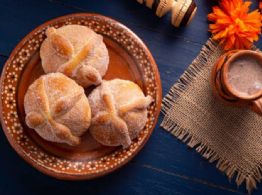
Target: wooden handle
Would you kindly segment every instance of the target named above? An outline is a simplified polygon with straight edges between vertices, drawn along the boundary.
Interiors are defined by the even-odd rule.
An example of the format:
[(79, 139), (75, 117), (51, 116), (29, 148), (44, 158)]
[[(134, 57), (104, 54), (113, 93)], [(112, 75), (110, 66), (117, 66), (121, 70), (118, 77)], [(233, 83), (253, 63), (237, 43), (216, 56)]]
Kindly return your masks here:
[(136, 0), (141, 4), (143, 4), (149, 8), (153, 10), (158, 17), (161, 17), (165, 15), (169, 12), (171, 11), (171, 24), (175, 26), (176, 27), (184, 26), (190, 23), (196, 12), (197, 8), (195, 3), (194, 0), (178, 0), (180, 1), (174, 0)]
[(258, 114), (262, 116), (262, 96), (261, 98), (252, 102), (252, 110)]

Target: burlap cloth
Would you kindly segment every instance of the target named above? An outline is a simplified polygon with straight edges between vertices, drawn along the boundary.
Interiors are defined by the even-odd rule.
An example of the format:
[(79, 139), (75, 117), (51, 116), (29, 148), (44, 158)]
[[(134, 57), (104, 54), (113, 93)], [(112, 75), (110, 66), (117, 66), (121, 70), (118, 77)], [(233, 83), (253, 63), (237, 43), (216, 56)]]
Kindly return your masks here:
[(246, 187), (249, 192), (256, 187), (256, 183), (261, 180), (262, 164), (262, 117), (260, 117), (248, 109), (231, 107), (225, 105), (214, 97), (210, 83), (210, 75), (211, 69), (214, 63), (223, 52), (221, 48), (212, 40), (208, 40), (206, 44), (202, 49), (198, 57), (192, 63), (166, 96), (163, 101), (162, 111), (165, 115), (161, 126), (168, 131), (191, 147), (196, 149), (200, 154), (211, 162), (216, 162), (216, 167), (227, 175), (230, 179), (234, 178), (237, 184), (246, 183)]

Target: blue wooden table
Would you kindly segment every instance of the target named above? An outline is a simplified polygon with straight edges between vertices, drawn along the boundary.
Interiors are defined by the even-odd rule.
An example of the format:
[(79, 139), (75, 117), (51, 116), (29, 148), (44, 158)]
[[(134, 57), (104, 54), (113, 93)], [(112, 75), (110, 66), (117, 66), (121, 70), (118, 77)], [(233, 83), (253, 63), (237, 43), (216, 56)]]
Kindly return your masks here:
[[(23, 194), (27, 195), (34, 194), (43, 194), (48, 195), (57, 194), (153, 194), (246, 194), (244, 185), (238, 188), (234, 181), (229, 182), (226, 176), (217, 170), (214, 165), (209, 163), (198, 154), (166, 132), (159, 126), (164, 116), (160, 116), (158, 123), (151, 138), (142, 151), (128, 164), (116, 172), (104, 177), (90, 181), (73, 182), (57, 180), (44, 175), (33, 168), (21, 159), (10, 146), (2, 131), (0, 131), (0, 194)], [(210, 35), (207, 30), (208, 26), (206, 16), (211, 10), (210, 0), (197, 0), (198, 11), (196, 16), (190, 25), (184, 28), (176, 29), (170, 25), (169, 16), (162, 19), (156, 18), (151, 10), (139, 4), (134, 0), (27, 0), (0, 0), (0, 64), (2, 68), (11, 51), (22, 38), (33, 29), (45, 21), (59, 16), (77, 12), (94, 12), (109, 16), (119, 21), (131, 29), (144, 41), (151, 51), (159, 67), (163, 88), (163, 94), (166, 94), (172, 85), (176, 81), (186, 68), (197, 55), (199, 51)], [(260, 184), (254, 194), (262, 194), (262, 185)]]

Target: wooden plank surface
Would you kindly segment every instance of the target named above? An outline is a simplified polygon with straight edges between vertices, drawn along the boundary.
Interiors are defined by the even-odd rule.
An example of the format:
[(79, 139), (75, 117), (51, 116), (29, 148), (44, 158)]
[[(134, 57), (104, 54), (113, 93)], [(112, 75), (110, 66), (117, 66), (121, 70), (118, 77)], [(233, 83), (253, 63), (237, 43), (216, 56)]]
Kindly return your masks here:
[[(0, 170), (1, 175), (0, 184), (0, 194), (72, 194), (76, 193), (105, 194), (217, 194), (242, 194), (246, 193), (244, 186), (238, 188), (234, 182), (229, 182), (227, 178), (215, 168), (214, 164), (210, 164), (198, 154), (159, 127), (163, 116), (160, 116), (159, 121), (148, 143), (132, 162), (113, 174), (91, 181), (73, 182), (59, 181), (41, 174), (23, 161), (12, 149), (8, 143), (2, 131), (0, 131)], [(26, 34), (45, 21), (63, 15), (78, 12), (94, 12), (109, 16), (119, 21), (131, 29), (144, 41), (151, 51), (159, 67), (163, 88), (163, 94), (166, 94), (172, 85), (196, 56), (203, 45), (210, 35), (207, 33), (208, 23), (205, 17), (211, 8), (210, 0), (197, 0), (198, 10), (197, 14), (191, 24), (185, 28), (176, 29), (169, 24), (169, 16), (161, 19), (154, 16), (151, 10), (139, 4), (134, 0), (55, 0), (14, 0), (10, 1), (0, 0), (0, 19), (1, 23), (0, 34), (0, 66), (2, 67), (13, 48)], [(261, 189), (254, 191), (254, 194), (262, 194), (262, 185), (258, 184)]]

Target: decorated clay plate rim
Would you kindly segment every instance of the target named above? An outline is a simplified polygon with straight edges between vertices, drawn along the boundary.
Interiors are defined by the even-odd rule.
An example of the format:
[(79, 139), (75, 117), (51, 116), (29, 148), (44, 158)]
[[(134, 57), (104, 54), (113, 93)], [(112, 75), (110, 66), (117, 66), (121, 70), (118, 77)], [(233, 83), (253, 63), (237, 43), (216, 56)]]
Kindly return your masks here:
[[(151, 54), (148, 49), (142, 41), (129, 29), (123, 25), (116, 21), (110, 18), (101, 15), (88, 13), (77, 13), (63, 16), (50, 20), (44, 23), (36, 28), (22, 39), (17, 45), (10, 55), (4, 66), (1, 77), (1, 84), (0, 82), (1, 89), (0, 108), (1, 112), (0, 114), (3, 130), (9, 142), (15, 151), (26, 161), (31, 165), (42, 172), (46, 174), (60, 179), (73, 180), (91, 179), (97, 177), (110, 173), (126, 164), (129, 161), (141, 150), (150, 137), (157, 122), (157, 119), (160, 112), (162, 96), (162, 90), (160, 78), (157, 66)], [(5, 91), (4, 87), (7, 72), (7, 68), (14, 59), (15, 57), (24, 46), (32, 37), (45, 28), (50, 25), (54, 25), (60, 22), (69, 20), (76, 18), (82, 18), (82, 20), (89, 18), (96, 20), (105, 21), (109, 24), (112, 23), (112, 27), (121, 29), (133, 39), (139, 46), (142, 50), (150, 63), (150, 68), (152, 68), (154, 79), (155, 89), (155, 98), (154, 109), (152, 112), (153, 121), (148, 130), (145, 134), (142, 140), (138, 141), (137, 147), (127, 156), (123, 160), (107, 169), (102, 169), (102, 171), (94, 172), (90, 173), (86, 172), (84, 173), (80, 171), (72, 173), (65, 172), (65, 170), (59, 171), (55, 168), (48, 167), (40, 163), (29, 154), (25, 152), (21, 145), (13, 138), (13, 136), (7, 129), (6, 121), (4, 120), (3, 105), (3, 99)], [(118, 150), (108, 156), (115, 156), (113, 155), (123, 152)], [(14, 93), (15, 101), (17, 94), (17, 87)], [(15, 86), (19, 85), (19, 79), (16, 80)], [(24, 68), (17, 74), (20, 75)], [(13, 108), (17, 111), (17, 107)], [(18, 116), (17, 118), (18, 122), (19, 120)], [(48, 156), (52, 156), (49, 153)], [(71, 163), (77, 163), (77, 161)], [(40, 48), (38, 47), (35, 51)]]

